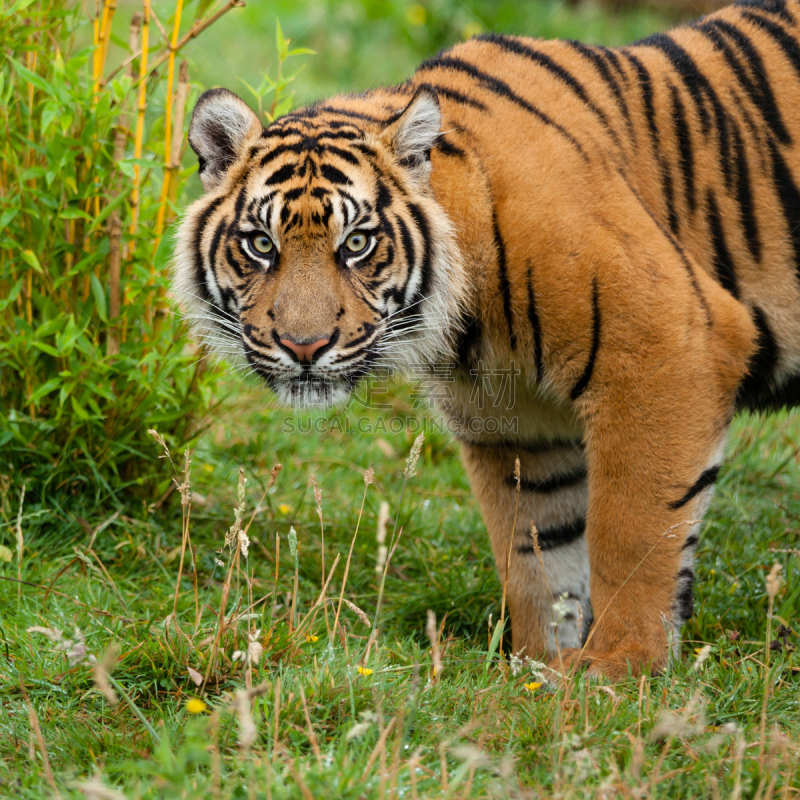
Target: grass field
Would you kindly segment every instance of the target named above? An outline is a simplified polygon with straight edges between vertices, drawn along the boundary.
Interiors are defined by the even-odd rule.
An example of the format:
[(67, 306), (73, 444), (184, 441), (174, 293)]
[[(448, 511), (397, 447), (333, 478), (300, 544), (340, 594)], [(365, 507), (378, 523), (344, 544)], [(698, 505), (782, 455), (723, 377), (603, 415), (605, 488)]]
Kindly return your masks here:
[[(738, 417), (698, 553), (695, 615), (683, 630), (682, 659), (662, 677), (607, 686), (571, 680), (555, 689), (543, 684), (534, 665), (510, 663), (497, 651), (501, 591), (485, 531), (453, 443), (437, 426), (411, 385), (399, 383), (386, 396), (390, 412), (353, 405), (336, 413), (298, 417), (277, 406), (266, 391), (221, 370), (215, 409), (186, 466), (183, 451), (166, 455), (154, 437), (148, 467), (160, 482), (146, 506), (123, 505), (102, 518), (77, 495), (71, 507), (35, 508), (0, 484), (0, 797), (17, 798), (369, 798), (481, 797), (788, 798), (800, 796), (800, 544), (800, 413)], [(596, 20), (589, 36), (611, 42), (644, 34), (665, 21), (650, 13), (609, 19), (593, 7), (569, 11), (555, 3), (534, 3), (513, 17), (511, 4), (431, 4), (425, 30), (415, 34), (408, 4), (332, 4), (336, 22), (312, 41), (301, 41), (302, 24), (280, 2), (274, 6), (298, 44), (321, 50), (308, 83), (298, 82), (298, 99), (308, 99), (316, 89), (368, 86), (370, 50), (360, 43), (376, 7), (375, 41), (385, 46), (394, 24), (397, 44), (380, 80), (399, 79), (426, 50), (458, 35), (474, 14), (509, 30), (532, 24), (535, 13), (546, 35), (584, 36), (586, 20)], [(253, 60), (253, 44), (239, 47), (233, 13), (219, 30), (232, 56), (203, 82), (232, 85), (238, 59)], [(232, 554), (224, 539), (244, 525), (249, 541), (247, 559)], [(415, 475), (406, 478), (407, 459), (421, 424), (427, 429)], [(340, 28), (354, 37), (352, 63), (330, 44)], [(376, 534), (381, 527), (396, 546), (385, 568)], [(776, 562), (783, 568), (770, 613), (767, 577)], [(270, 12), (255, 3), (246, 11), (271, 29)], [(341, 634), (333, 635), (342, 584)], [(351, 433), (360, 421), (374, 433)]]

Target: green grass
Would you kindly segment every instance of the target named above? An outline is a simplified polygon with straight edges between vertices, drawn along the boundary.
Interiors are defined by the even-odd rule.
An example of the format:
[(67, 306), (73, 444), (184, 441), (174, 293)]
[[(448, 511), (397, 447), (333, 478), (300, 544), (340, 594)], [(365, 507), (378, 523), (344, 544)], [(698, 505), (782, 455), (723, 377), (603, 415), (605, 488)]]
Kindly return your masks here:
[[(234, 392), (192, 458), (191, 544), (196, 548), (198, 601), (205, 610), (196, 629), (194, 580), (187, 558), (178, 606), (179, 635), (170, 623), (181, 541), (181, 505), (174, 498), (135, 517), (119, 516), (97, 535), (91, 551), (86, 538), (26, 542), (21, 574), (24, 586), (2, 579), (0, 796), (38, 797), (51, 795), (38, 747), (32, 762), (29, 717), (20, 682), (36, 711), (61, 796), (82, 796), (71, 784), (97, 772), (131, 798), (344, 797), (410, 796), (412, 768), (419, 797), (514, 797), (535, 789), (572, 798), (645, 787), (651, 796), (686, 797), (731, 796), (738, 784), (744, 797), (763, 797), (773, 776), (775, 798), (798, 792), (800, 658), (794, 649), (800, 600), (796, 548), (800, 490), (797, 466), (800, 416), (739, 417), (699, 553), (696, 615), (684, 629), (683, 660), (665, 677), (606, 688), (576, 680), (569, 690), (526, 689), (531, 673), (516, 675), (489, 653), (489, 619), (498, 620), (501, 591), (483, 527), (453, 444), (443, 434), (428, 435), (416, 476), (408, 480), (399, 510), (405, 459), (414, 437), (400, 433), (370, 435), (281, 433), (289, 416), (258, 389)], [(225, 575), (214, 559), (230, 562), (223, 539), (234, 518), (240, 465), (247, 475), (245, 523), (251, 517), (276, 461), (284, 467), (249, 530), (253, 599), (266, 598), (248, 624), (260, 629), (265, 657), (252, 672), (251, 685), (265, 687), (252, 706), (258, 736), (249, 754), (237, 748), (237, 719), (227, 710), (236, 691), (245, 685), (245, 669), (231, 654), (247, 648), (247, 619), (227, 629), (205, 693), (209, 711), (192, 717), (185, 702), (199, 694), (186, 668), (207, 672)], [(326, 570), (341, 556), (327, 595), (337, 597), (364, 490), (363, 471), (372, 463), (376, 476), (367, 493), (345, 595), (373, 619), (379, 587), (375, 534), (380, 503), (386, 500), (403, 533), (387, 575), (377, 642), (362, 662), (370, 630), (345, 608), (346, 641), (329, 639), (323, 613), (298, 637), (286, 630), (295, 573), (287, 535), (293, 525), (299, 540), (297, 611), (302, 620), (319, 596), (322, 552), (312, 475), (322, 491)], [(143, 722), (125, 701), (112, 708), (95, 687), (90, 664), (71, 665), (44, 636), (25, 632), (34, 625), (82, 631), (89, 652), (99, 657), (113, 645), (120, 659), (112, 674), (161, 740), (157, 747)], [(768, 679), (763, 668), (767, 612), (765, 575), (774, 562), (783, 564), (785, 581), (774, 603), (773, 635), (785, 623), (789, 650), (773, 651)], [(430, 608), (442, 623), (443, 672), (434, 677), (425, 621)], [(417, 419), (409, 386), (394, 389), (390, 418)], [(650, 740), (666, 710), (688, 718), (665, 740)], [(248, 590), (234, 573), (226, 614), (248, 606)], [(354, 409), (316, 418), (337, 421), (379, 417), (376, 411)], [(764, 685), (771, 687), (766, 709), (765, 767), (759, 765)], [(170, 470), (154, 441), (151, 468), (169, 482)], [(713, 650), (701, 670), (692, 672), (695, 650), (708, 642)], [(318, 759), (308, 733), (303, 695), (319, 751)], [(16, 578), (16, 560), (3, 564), (2, 578)], [(277, 592), (275, 586), (275, 537), (281, 539)], [(275, 738), (275, 695), (280, 692), (280, 710)], [(363, 722), (361, 734), (348, 740), (347, 733)], [(3, 541), (14, 550), (9, 525)], [(381, 727), (393, 728), (380, 745)]]
[[(309, 426), (276, 406), (267, 392), (223, 375), (216, 396), (225, 398), (191, 456), (191, 537), (197, 572), (189, 555), (178, 583), (184, 513), (168, 462), (154, 440), (143, 468), (158, 486), (147, 505), (119, 505), (114, 515), (77, 492), (63, 507), (43, 506), (30, 494), (24, 505), (8, 479), (0, 475), (0, 709), (0, 798), (54, 797), (43, 756), (44, 752), (60, 797), (116, 797), (79, 790), (75, 784), (95, 778), (127, 798), (536, 797), (790, 798), (800, 794), (800, 697), (798, 533), (800, 526), (800, 413), (738, 417), (698, 554), (695, 615), (683, 630), (682, 659), (666, 676), (609, 687), (575, 681), (566, 689), (524, 688), (537, 681), (530, 670), (514, 675), (490, 645), (490, 626), (499, 618), (501, 593), (486, 534), (452, 440), (442, 433), (428, 432), (416, 476), (404, 483), (403, 471), (418, 420), (428, 418), (408, 384), (393, 387), (383, 421), (397, 420), (402, 432), (349, 433), (346, 426), (364, 417), (377, 427), (379, 411), (355, 407), (313, 419), (328, 421), (326, 434), (303, 432)], [(193, 75), (206, 86), (257, 82), (273, 61), (275, 13), (294, 44), (318, 50), (296, 82), (298, 103), (329, 92), (403, 79), (423, 57), (479, 27), (619, 43), (666, 26), (666, 18), (646, 11), (611, 18), (589, 3), (576, 9), (554, 2), (431, 2), (422, 25), (401, 0), (345, 0), (326, 6), (280, 0), (232, 12), (213, 30), (219, 44), (192, 44)], [(378, 637), (364, 660), (371, 629), (344, 607), (345, 637), (328, 637), (336, 609), (310, 614), (314, 624), (290, 635), (287, 622), (293, 599), (302, 620), (320, 595), (323, 551), (312, 479), (320, 486), (326, 574), (340, 557), (326, 594), (337, 599), (350, 546), (359, 525), (344, 596), (374, 621), (380, 589), (376, 527), (382, 501), (402, 534), (386, 576)], [(223, 542), (234, 520), (240, 467), (247, 477), (244, 521), (251, 519), (277, 462), (284, 467), (249, 527), (248, 589), (242, 572), (234, 571), (223, 614), (231, 620), (213, 657), (230, 555)], [(74, 641), (78, 627), (93, 657), (116, 649), (117, 706), (102, 696), (87, 660), (73, 663), (33, 626), (57, 628)], [(250, 748), (239, 747), (240, 724), (230, 707), (238, 691), (247, 685), (264, 689), (251, 703), (256, 736)], [(784, 583), (775, 599), (771, 639), (781, 641), (764, 672), (768, 603), (764, 579), (775, 561), (783, 565)], [(259, 630), (264, 656), (249, 676), (232, 654), (247, 649), (247, 628)], [(430, 609), (438, 620), (443, 671), (435, 676), (425, 620)], [(294, 526), (299, 541), (296, 593), (288, 532)], [(120, 0), (119, 35), (124, 41), (131, 2)], [(207, 711), (190, 715), (186, 702), (202, 695)], [(210, 677), (202, 694), (190, 677), (190, 668)], [(709, 644), (710, 657), (695, 671), (696, 650)], [(25, 546), (18, 572), (17, 517)], [(257, 604), (250, 617), (232, 621), (250, 605), (250, 591)], [(369, 464), (375, 473), (360, 512)], [(29, 710), (33, 709), (43, 737), (39, 743)], [(179, 590), (177, 618), (172, 617), (176, 583)], [(276, 582), (276, 539), (281, 542)], [(172, 454), (180, 472), (183, 453)]]

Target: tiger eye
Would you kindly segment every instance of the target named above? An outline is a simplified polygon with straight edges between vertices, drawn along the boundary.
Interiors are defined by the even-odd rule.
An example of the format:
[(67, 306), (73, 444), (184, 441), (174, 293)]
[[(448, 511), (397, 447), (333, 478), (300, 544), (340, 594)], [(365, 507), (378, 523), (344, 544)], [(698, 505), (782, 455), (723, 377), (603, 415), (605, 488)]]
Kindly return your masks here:
[(368, 242), (367, 236), (363, 233), (359, 232), (354, 232), (348, 236), (345, 244), (348, 250), (353, 253), (356, 253), (364, 250)]
[(272, 240), (267, 236), (263, 234), (255, 234), (250, 237), (250, 241), (254, 250), (258, 253), (267, 254), (271, 252), (274, 246)]

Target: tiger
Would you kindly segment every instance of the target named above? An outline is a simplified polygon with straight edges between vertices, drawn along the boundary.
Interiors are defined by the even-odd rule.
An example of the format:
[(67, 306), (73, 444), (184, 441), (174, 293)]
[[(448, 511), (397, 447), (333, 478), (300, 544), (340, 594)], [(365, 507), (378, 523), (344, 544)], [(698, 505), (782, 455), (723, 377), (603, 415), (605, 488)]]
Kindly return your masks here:
[[(787, 408), (800, 402), (800, 6), (797, 0), (741, 0), (703, 19), (619, 48), (486, 32), (426, 60), (405, 83), (313, 102), (265, 125), (238, 96), (220, 87), (203, 93), (193, 111), (188, 137), (205, 191), (178, 224), (173, 289), (200, 337), (262, 379), (280, 401), (297, 408), (341, 404), (379, 367), (401, 372), (417, 365), (452, 366), (449, 398), (436, 402), (455, 439), (485, 523), (510, 616), (512, 652), (610, 681), (663, 671), (680, 653), (681, 628), (693, 611), (694, 556), (736, 411)], [(476, 396), (475, 382), (512, 368), (515, 374), (514, 427), (489, 424), (496, 410)]]

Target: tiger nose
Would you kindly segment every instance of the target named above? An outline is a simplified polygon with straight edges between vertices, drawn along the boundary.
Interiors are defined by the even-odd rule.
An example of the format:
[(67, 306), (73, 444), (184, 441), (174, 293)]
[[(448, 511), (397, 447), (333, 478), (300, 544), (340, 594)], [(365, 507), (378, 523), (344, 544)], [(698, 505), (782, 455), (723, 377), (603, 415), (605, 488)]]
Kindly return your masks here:
[(299, 361), (311, 362), (314, 354), (321, 348), (330, 342), (330, 338), (324, 338), (308, 343), (298, 343), (289, 338), (281, 338), (280, 343), (292, 351), (297, 357)]

